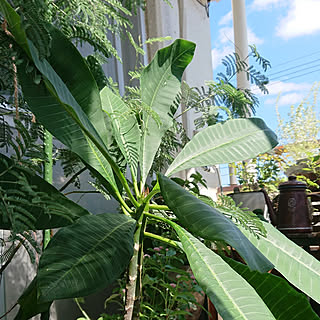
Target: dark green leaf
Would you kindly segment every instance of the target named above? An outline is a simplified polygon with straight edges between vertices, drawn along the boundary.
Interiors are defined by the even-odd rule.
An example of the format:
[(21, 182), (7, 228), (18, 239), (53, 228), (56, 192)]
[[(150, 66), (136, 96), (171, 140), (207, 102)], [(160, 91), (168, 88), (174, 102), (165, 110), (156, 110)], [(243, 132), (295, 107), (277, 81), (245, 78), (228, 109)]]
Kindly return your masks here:
[(263, 274), (256, 271), (252, 271), (245, 265), (237, 262), (229, 258), (223, 257), (224, 260), (238, 273), (253, 287), (266, 304), (277, 320), (299, 320), (302, 318), (310, 320), (319, 320), (319, 318), (312, 309), (307, 297), (303, 294), (298, 292), (285, 280), (279, 277), (269, 273), (265, 273)]
[(77, 50), (63, 35), (59, 30), (47, 25), (51, 38), (50, 57), (40, 60), (38, 52), (31, 41), (28, 42), (33, 61), (44, 77), (42, 82), (38, 85), (33, 82), (31, 73), (26, 73), (26, 62), (18, 66), (18, 73), (24, 96), (30, 108), (40, 122), (56, 137), (78, 155), (87, 163), (94, 168), (117, 190), (112, 171), (108, 160), (113, 162), (106, 147), (107, 141), (107, 131), (104, 120), (98, 88), (83, 58)]
[[(89, 212), (77, 204), (67, 198), (54, 187), (50, 184), (40, 177), (27, 171), (26, 169), (16, 164), (10, 159), (0, 153), (0, 187), (5, 194), (0, 205), (1, 210), (0, 215), (0, 229), (14, 229), (19, 232), (30, 229), (48, 229), (66, 226), (72, 223), (82, 216), (91, 214)], [(12, 218), (8, 217), (8, 211), (12, 212)], [(9, 202), (11, 197), (13, 197), (13, 201)]]
[(270, 270), (273, 266), (248, 240), (235, 225), (231, 220), (226, 217), (216, 209), (211, 207), (195, 197), (165, 176), (159, 174), (159, 180), (161, 191), (167, 205), (174, 213), (176, 215), (183, 226), (195, 234), (205, 239), (212, 240), (221, 240), (226, 242), (237, 250), (244, 260), (247, 262), (251, 269), (258, 270), (262, 272)]
[(52, 300), (85, 296), (103, 289), (117, 279), (125, 269), (129, 262), (133, 252), (133, 235), (135, 228), (135, 220), (120, 214), (101, 214), (99, 215), (82, 217), (73, 225), (60, 229), (54, 236), (40, 259), (38, 275), (38, 292), (40, 302), (52, 301)]

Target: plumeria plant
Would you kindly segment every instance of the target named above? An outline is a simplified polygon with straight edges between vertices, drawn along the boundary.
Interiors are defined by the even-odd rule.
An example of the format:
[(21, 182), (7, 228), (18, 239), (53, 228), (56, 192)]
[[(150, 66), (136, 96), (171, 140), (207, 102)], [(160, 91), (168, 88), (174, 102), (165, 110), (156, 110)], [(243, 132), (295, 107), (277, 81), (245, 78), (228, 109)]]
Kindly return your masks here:
[[(101, 186), (119, 202), (121, 213), (104, 213), (93, 215), (66, 198), (47, 182), (23, 169), (19, 162), (1, 155), (0, 188), (14, 190), (20, 207), (2, 198), (0, 220), (1, 228), (20, 230), (61, 228), (54, 235), (41, 256), (36, 276), (18, 300), (20, 308), (15, 320), (29, 319), (40, 312), (43, 319), (48, 318), (48, 310), (54, 300), (87, 296), (108, 286), (126, 273), (126, 291), (122, 317), (127, 320), (140, 318), (142, 275), (147, 239), (154, 239), (183, 252), (199, 285), (214, 304), (224, 320), (233, 319), (267, 320), (272, 319), (297, 319), (302, 311), (305, 319), (317, 319), (305, 296), (291, 288), (284, 280), (267, 273), (270, 269), (275, 268), (304, 293), (320, 303), (320, 263), (270, 225), (252, 217), (244, 224), (238, 219), (234, 219), (232, 210), (215, 208), (199, 199), (170, 179), (175, 173), (189, 168), (245, 160), (272, 149), (277, 143), (276, 136), (260, 118), (235, 119), (207, 127), (193, 137), (177, 156), (164, 174), (158, 174), (154, 188), (148, 188), (146, 182), (155, 156), (165, 132), (172, 125), (183, 73), (193, 57), (196, 44), (179, 38), (169, 46), (158, 51), (151, 63), (142, 71), (138, 88), (140, 109), (138, 115), (131, 104), (107, 86), (100, 90), (85, 61), (70, 41), (58, 30), (49, 24), (45, 25), (51, 40), (47, 55), (41, 57), (31, 35), (25, 32), (20, 17), (7, 1), (0, 0), (0, 12), (4, 16), (19, 58), (18, 77), (24, 97), (37, 120), (60, 141), (80, 157), (91, 173), (99, 179)], [(207, 246), (209, 242), (223, 243), (235, 249), (247, 264), (243, 265), (221, 256)], [(169, 238), (151, 231), (150, 226), (158, 223), (175, 232), (177, 238)], [(22, 176), (37, 196), (33, 198), (18, 182)]]

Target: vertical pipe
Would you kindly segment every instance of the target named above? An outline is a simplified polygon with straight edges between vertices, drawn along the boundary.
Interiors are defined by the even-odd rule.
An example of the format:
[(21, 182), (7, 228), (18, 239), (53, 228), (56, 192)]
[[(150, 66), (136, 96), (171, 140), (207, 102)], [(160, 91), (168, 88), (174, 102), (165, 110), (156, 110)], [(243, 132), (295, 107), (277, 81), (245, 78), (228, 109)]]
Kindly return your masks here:
[[(233, 25), (234, 33), (234, 39), (235, 51), (238, 55), (241, 61), (245, 61), (248, 65), (248, 48), (247, 27), (245, 5), (245, 0), (232, 0)], [(246, 72), (242, 71), (237, 73), (237, 88), (242, 89), (250, 89), (250, 82), (247, 76)], [(229, 164), (229, 175), (230, 185), (236, 185), (237, 183), (234, 164)], [(251, 116), (247, 110), (246, 117)]]
[[(44, 166), (44, 170), (43, 174), (44, 180), (51, 184), (52, 184), (52, 171), (53, 163), (52, 159), (53, 139), (51, 134), (46, 130), (44, 132), (44, 151), (46, 159), (45, 158)], [(46, 248), (51, 238), (51, 229), (47, 229), (43, 231), (43, 250)], [(41, 320), (45, 320), (49, 319), (50, 315), (50, 307), (49, 310), (41, 313)]]
[(146, 43), (145, 43), (147, 39), (146, 19), (146, 16), (144, 10), (141, 8), (139, 8), (139, 13), (138, 15), (140, 27), (141, 41), (143, 45), (142, 49), (145, 51), (145, 56), (144, 54), (142, 58), (144, 67), (145, 66), (147, 66), (149, 62), (148, 55), (148, 49)]
[[(245, 5), (245, 0), (232, 0), (233, 23), (234, 33), (234, 37), (235, 51), (239, 56), (240, 60), (248, 63), (248, 48), (247, 27)], [(250, 82), (245, 72), (239, 72), (237, 75), (237, 87), (240, 89), (250, 89)]]
[(231, 163), (228, 165), (229, 171), (229, 182), (230, 186), (234, 186), (238, 185), (237, 179), (236, 176), (235, 163)]
[[(52, 153), (53, 144), (52, 141), (52, 135), (46, 130), (45, 129), (44, 136), (44, 151), (46, 158), (44, 164), (44, 172), (43, 177), (44, 175), (44, 180), (51, 184), (52, 184), (52, 166), (53, 168)], [(44, 230), (43, 233), (43, 249), (45, 249), (48, 244), (50, 240), (51, 234), (51, 230)]]

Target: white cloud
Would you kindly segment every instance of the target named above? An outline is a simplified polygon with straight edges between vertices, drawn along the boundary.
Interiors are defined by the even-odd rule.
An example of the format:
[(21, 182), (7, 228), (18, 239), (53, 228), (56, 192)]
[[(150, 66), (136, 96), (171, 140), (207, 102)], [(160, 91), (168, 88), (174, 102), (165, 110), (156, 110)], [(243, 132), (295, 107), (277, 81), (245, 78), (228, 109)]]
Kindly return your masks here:
[(267, 99), (265, 102), (265, 104), (278, 105), (279, 107), (282, 106), (290, 106), (301, 102), (305, 96), (305, 94), (303, 93), (299, 93), (293, 92), (295, 93), (284, 94), (286, 95), (280, 95), (279, 100), (276, 98)]
[(306, 83), (280, 82), (270, 82), (267, 86), (269, 93), (267, 96), (262, 94), (256, 87), (253, 87), (252, 90), (254, 93), (261, 97), (262, 96), (267, 98), (264, 103), (267, 105), (276, 105), (276, 102), (280, 106), (288, 106), (299, 103), (304, 99), (309, 92), (313, 84), (311, 83)]
[(213, 70), (218, 66), (220, 65), (222, 60), (225, 56), (231, 54), (233, 51), (234, 53), (234, 48), (231, 46), (226, 46), (220, 49), (216, 48), (212, 49), (211, 53), (212, 57), (212, 62)]
[(232, 11), (229, 11), (227, 14), (220, 19), (218, 24), (221, 25), (226, 25), (230, 23), (230, 21), (231, 23), (233, 18)]
[(307, 93), (311, 88), (312, 84), (308, 83), (299, 83), (301, 84), (291, 82), (285, 83), (287, 82), (282, 82), (276, 81), (278, 82), (273, 82), (271, 81), (267, 86), (270, 95), (277, 95), (280, 93), (286, 93), (295, 91), (296, 92), (298, 91)]
[(231, 27), (224, 27), (219, 29), (219, 34), (218, 38), (219, 44), (224, 44), (228, 42), (230, 43), (234, 43), (234, 39), (233, 28)]
[(290, 8), (286, 17), (281, 20), (277, 28), (277, 35), (285, 39), (289, 39), (295, 37), (305, 35), (309, 35), (320, 31), (320, 21), (319, 17), (320, 7), (320, 0), (292, 0)]
[[(271, 81), (267, 86), (267, 88), (269, 92), (269, 96), (292, 92), (301, 92), (308, 93), (311, 88), (313, 84), (309, 83), (301, 83), (287, 82), (275, 81)], [(256, 86), (252, 86), (251, 89), (255, 94), (265, 96), (264, 94), (260, 93), (260, 91)]]
[[(219, 43), (224, 44), (228, 42), (233, 44), (234, 42), (234, 34), (233, 27), (224, 27), (219, 29), (219, 39), (218, 37)], [(263, 43), (264, 41), (263, 39), (258, 37), (250, 28), (247, 28), (248, 42), (250, 44), (254, 44), (258, 45)]]
[(283, 0), (254, 0), (250, 7), (250, 9), (258, 11), (264, 10), (268, 10), (272, 9), (276, 7), (280, 7), (288, 5), (288, 2)]

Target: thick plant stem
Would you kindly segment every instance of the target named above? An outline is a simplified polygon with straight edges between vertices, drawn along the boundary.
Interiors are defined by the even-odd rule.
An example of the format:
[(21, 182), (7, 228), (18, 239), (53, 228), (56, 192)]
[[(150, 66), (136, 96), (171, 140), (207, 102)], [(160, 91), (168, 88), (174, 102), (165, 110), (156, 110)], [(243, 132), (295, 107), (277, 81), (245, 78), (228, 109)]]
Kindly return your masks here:
[(141, 300), (142, 296), (142, 273), (143, 269), (144, 249), (144, 235), (146, 228), (147, 222), (147, 218), (144, 214), (142, 218), (142, 223), (140, 235), (140, 247), (138, 255), (138, 266), (137, 271), (138, 269), (136, 288), (136, 297), (134, 305), (133, 318), (134, 319), (139, 319), (140, 309)]
[(129, 265), (127, 285), (126, 288), (126, 298), (125, 311), (124, 320), (129, 320), (133, 319), (133, 315), (134, 305), (136, 298), (136, 290), (138, 274), (139, 260), (139, 252), (141, 244), (140, 241), (140, 237), (142, 230), (142, 214), (138, 222), (138, 227), (134, 235), (134, 251)]
[(132, 258), (129, 265), (128, 273), (128, 277), (126, 289), (126, 296), (125, 313), (124, 320), (139, 319), (141, 291), (141, 279), (143, 256), (143, 248), (142, 244), (147, 221), (144, 210), (148, 210), (147, 204), (143, 204), (136, 210), (137, 220), (137, 229), (134, 235), (134, 250)]

